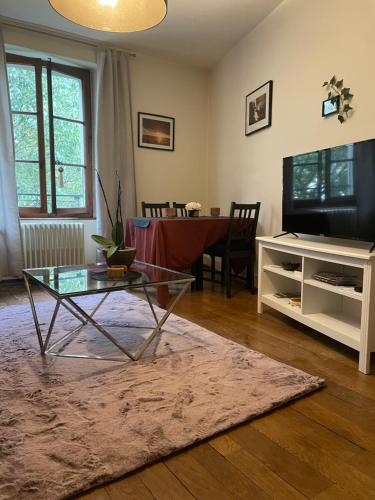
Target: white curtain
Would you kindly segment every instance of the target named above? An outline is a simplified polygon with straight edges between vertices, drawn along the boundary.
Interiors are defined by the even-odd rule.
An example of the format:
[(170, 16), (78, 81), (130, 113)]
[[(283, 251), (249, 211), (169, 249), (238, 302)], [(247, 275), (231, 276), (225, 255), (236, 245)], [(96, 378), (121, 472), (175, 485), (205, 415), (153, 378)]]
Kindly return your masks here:
[[(121, 181), (123, 193), (122, 202), (122, 209), (124, 217), (136, 215), (136, 200), (134, 162), (132, 117), (130, 89), (128, 56), (123, 52), (110, 49), (99, 49), (97, 61), (98, 67), (96, 97), (96, 106), (95, 145), (96, 165), (101, 177), (110, 207), (113, 213), (117, 203), (116, 194), (116, 173), (117, 171)], [(110, 225), (100, 188), (96, 181), (97, 232), (110, 237)]]
[(23, 261), (21, 241), (16, 186), (15, 163), (12, 130), (12, 125), (8, 81), (6, 67), (6, 60), (3, 36), (0, 25), (0, 280), (5, 277), (20, 277), (23, 265)]

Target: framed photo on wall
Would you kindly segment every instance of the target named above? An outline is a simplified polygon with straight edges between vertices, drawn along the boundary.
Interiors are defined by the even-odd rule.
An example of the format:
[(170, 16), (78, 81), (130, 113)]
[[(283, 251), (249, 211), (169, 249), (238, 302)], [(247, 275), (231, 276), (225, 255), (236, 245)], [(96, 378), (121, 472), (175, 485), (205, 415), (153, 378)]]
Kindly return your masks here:
[(149, 114), (151, 113), (138, 112), (138, 147), (168, 151), (174, 151), (175, 147), (174, 143), (175, 141), (175, 120), (174, 118), (161, 115)]
[(340, 100), (338, 95), (323, 101), (322, 106), (322, 116), (325, 117), (335, 114), (339, 113), (340, 105)]
[(245, 135), (247, 136), (271, 126), (272, 122), (272, 101), (273, 81), (271, 80), (266, 83), (247, 95), (246, 98), (246, 114)]

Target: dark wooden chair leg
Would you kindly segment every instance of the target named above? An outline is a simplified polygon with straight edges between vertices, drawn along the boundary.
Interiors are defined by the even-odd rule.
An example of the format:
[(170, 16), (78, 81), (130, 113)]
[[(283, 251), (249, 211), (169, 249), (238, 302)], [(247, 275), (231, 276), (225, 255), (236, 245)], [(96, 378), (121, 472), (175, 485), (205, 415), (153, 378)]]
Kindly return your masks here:
[(249, 265), (250, 269), (250, 270), (247, 271), (250, 273), (250, 280), (248, 280), (248, 284), (249, 284), (248, 288), (250, 289), (252, 294), (254, 294), (258, 291), (255, 285), (255, 248), (251, 252)]
[(230, 260), (231, 259), (227, 258), (225, 260), (225, 290), (226, 298), (230, 298), (231, 296), (231, 269)]
[(247, 289), (249, 289), (250, 290), (253, 295), (256, 291), (254, 283), (254, 270), (253, 265), (251, 259), (247, 266)]
[(216, 267), (215, 269), (216, 260), (214, 255), (211, 255), (211, 279), (214, 283), (216, 276)]
[(246, 267), (246, 285), (247, 289), (251, 290), (252, 288), (252, 280), (251, 265), (251, 261), (249, 261)]
[(193, 265), (194, 275), (196, 279), (195, 282), (195, 290), (200, 291), (204, 290), (203, 289), (203, 256), (202, 254)]

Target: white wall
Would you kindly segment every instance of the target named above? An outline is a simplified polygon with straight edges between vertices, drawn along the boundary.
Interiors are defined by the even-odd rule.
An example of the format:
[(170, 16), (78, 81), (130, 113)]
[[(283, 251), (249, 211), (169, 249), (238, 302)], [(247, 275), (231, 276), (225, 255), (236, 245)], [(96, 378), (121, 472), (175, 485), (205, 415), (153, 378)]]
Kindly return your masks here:
[[(332, 0), (328, 2), (321, 0), (286, 0), (225, 56), (212, 72), (210, 89), (211, 99), (210, 107), (209, 186), (208, 204), (221, 206), (226, 212), (232, 200), (246, 202), (261, 201), (260, 233), (278, 233), (281, 227), (282, 158), (289, 155), (374, 137), (375, 102), (373, 95), (375, 70), (372, 63), (375, 51), (375, 2), (371, 0)], [(245, 106), (245, 95), (269, 80), (274, 80), (273, 126), (248, 137), (244, 136)], [(344, 79), (345, 86), (349, 86), (354, 94), (353, 106), (356, 111), (347, 122), (341, 125), (335, 116), (325, 119), (321, 117), (321, 103), (325, 96), (322, 83), (334, 74)]]
[(206, 206), (207, 188), (207, 164), (208, 78), (208, 73), (200, 69), (170, 61), (139, 54), (135, 59), (131, 60), (131, 79), (134, 131), (137, 136), (137, 115), (139, 111), (175, 117), (175, 152), (169, 152), (138, 148), (135, 136), (135, 156), (138, 205), (143, 201), (170, 201), (185, 202), (197, 200)]

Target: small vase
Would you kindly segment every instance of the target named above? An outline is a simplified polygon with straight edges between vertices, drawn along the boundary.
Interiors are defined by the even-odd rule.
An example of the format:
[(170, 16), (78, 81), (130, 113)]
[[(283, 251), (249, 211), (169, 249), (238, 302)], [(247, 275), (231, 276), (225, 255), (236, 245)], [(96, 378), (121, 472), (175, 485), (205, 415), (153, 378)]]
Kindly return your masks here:
[(199, 210), (189, 210), (188, 212), (188, 216), (191, 217), (198, 217), (199, 215)]

